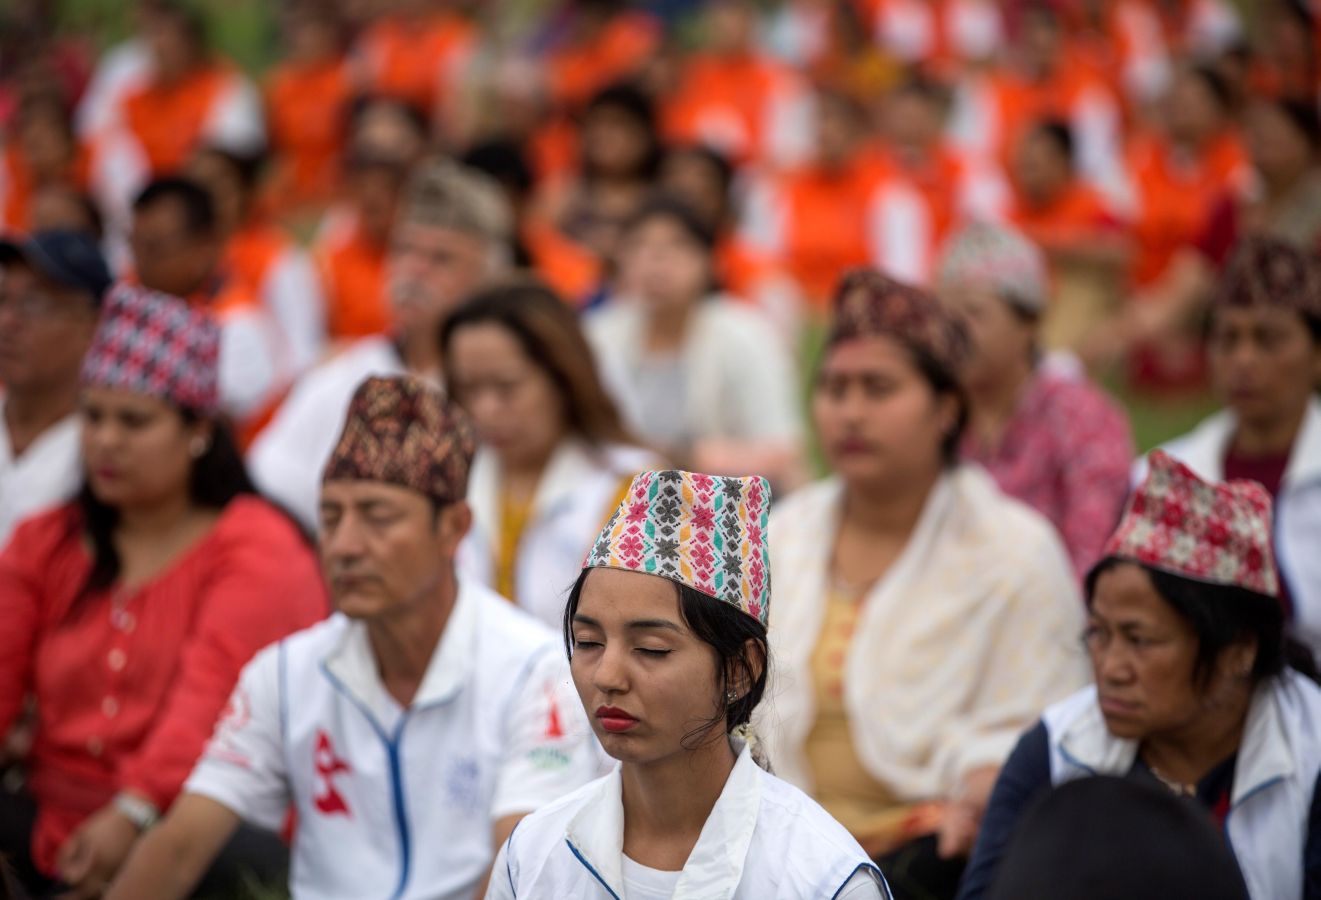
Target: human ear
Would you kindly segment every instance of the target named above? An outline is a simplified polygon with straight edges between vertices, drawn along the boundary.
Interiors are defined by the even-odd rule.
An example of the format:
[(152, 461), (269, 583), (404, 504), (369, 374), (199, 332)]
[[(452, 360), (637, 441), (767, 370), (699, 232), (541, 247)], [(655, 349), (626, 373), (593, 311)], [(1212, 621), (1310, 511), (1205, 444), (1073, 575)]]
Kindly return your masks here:
[(738, 658), (729, 660), (726, 664), (725, 681), (728, 692), (740, 698), (750, 692), (765, 670), (766, 659), (763, 645), (755, 639), (750, 638), (744, 643), (743, 654)]
[(1227, 647), (1222, 654), (1220, 664), (1222, 672), (1235, 679), (1246, 680), (1250, 678), (1255, 665), (1257, 653), (1257, 642), (1255, 638), (1242, 639)]
[(461, 542), (471, 528), (472, 518), (471, 507), (464, 501), (457, 501), (446, 506), (440, 511), (436, 525), (437, 544), (442, 557), (449, 559), (454, 557)]

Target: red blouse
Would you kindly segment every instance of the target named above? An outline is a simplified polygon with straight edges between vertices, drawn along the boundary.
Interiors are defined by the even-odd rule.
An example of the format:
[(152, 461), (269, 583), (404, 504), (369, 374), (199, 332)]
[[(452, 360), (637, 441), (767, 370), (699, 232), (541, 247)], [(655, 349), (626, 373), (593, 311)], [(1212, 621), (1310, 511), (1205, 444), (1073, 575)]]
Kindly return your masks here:
[(174, 799), (206, 742), (243, 665), (261, 647), (323, 618), (329, 607), (315, 556), (288, 519), (255, 496), (232, 500), (209, 533), (151, 581), (132, 591), (113, 589), (76, 600), (92, 566), (76, 506), (67, 505), (22, 524), (0, 561), (0, 735), (10, 730), (29, 692), (36, 697), (37, 728), (29, 762), (32, 792), (39, 808), (32, 848), (35, 864), (52, 874), (58, 849), (83, 820), (124, 788), (147, 795), (163, 811)]

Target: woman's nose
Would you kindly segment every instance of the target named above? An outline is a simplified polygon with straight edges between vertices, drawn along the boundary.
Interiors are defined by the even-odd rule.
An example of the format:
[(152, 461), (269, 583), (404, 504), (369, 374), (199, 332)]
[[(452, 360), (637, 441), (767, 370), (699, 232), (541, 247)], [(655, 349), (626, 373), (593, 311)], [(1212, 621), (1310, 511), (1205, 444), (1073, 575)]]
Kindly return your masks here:
[(604, 693), (612, 694), (625, 692), (629, 688), (623, 651), (615, 650), (608, 645), (603, 650), (601, 657), (593, 674), (593, 683), (596, 688)]

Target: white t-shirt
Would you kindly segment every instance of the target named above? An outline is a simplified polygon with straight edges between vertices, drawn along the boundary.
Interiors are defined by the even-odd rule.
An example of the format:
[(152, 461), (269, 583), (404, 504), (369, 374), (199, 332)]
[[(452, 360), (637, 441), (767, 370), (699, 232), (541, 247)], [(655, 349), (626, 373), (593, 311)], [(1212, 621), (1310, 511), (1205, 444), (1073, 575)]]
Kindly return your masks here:
[(294, 897), (327, 900), (390, 896), (404, 900), (468, 900), (494, 858), (493, 824), (503, 817), (531, 812), (588, 782), (598, 772), (602, 758), (570, 679), (561, 644), (552, 632), (487, 589), (461, 579), (457, 602), (412, 704), (405, 710), (384, 689), (364, 624), (339, 615), (262, 650), (245, 669), (213, 738), (185, 787), (185, 792), (212, 798), (255, 825), (277, 829), (291, 806), (298, 816), (289, 889)]
[(67, 501), (77, 492), (82, 474), (79, 443), (80, 435), (79, 416), (70, 414), (42, 432), (25, 450), (22, 455), (15, 457), (4, 415), (4, 396), (0, 393), (0, 549), (7, 543), (13, 531), (22, 520)]
[(294, 387), (280, 409), (249, 450), (247, 464), (251, 476), (264, 495), (278, 503), (310, 530), (316, 531), (318, 523), (318, 506), (322, 471), (338, 440), (351, 399), (358, 386), (369, 376), (403, 374), (404, 365), (389, 338), (376, 336), (360, 339), (338, 356), (309, 371)]
[(622, 872), (626, 895), (631, 900), (670, 900), (683, 874), (682, 870), (676, 871), (665, 871), (643, 866), (624, 854), (622, 858)]

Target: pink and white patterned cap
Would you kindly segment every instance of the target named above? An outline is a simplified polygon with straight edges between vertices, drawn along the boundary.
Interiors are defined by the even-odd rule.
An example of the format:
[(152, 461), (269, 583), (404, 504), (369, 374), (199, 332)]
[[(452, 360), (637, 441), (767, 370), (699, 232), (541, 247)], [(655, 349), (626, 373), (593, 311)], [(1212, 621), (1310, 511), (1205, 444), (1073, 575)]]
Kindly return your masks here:
[(939, 268), (939, 282), (942, 287), (974, 286), (990, 288), (1010, 303), (1031, 314), (1039, 314), (1045, 310), (1048, 298), (1048, 278), (1044, 256), (1038, 247), (1023, 234), (1009, 227), (985, 222), (972, 222), (954, 235), (944, 246)]
[(1240, 480), (1211, 484), (1160, 449), (1149, 455), (1149, 474), (1131, 498), (1120, 524), (1106, 545), (1102, 557), (1131, 560), (1179, 576), (1214, 584), (1239, 587), (1272, 597), (1279, 597), (1279, 583), (1272, 543), (1272, 499), (1264, 487), (1253, 481)]
[(80, 375), (83, 385), (121, 389), (161, 399), (205, 415), (215, 414), (219, 405), (218, 375), (220, 328), (215, 319), (205, 311), (190, 307), (184, 300), (136, 285), (118, 284), (110, 291)]
[(664, 577), (735, 607), (766, 625), (770, 599), (769, 552), (766, 533), (771, 495), (769, 484), (763, 477), (725, 477), (671, 470), (643, 472), (635, 477), (621, 505), (608, 520), (584, 561), (584, 568), (613, 568)]

